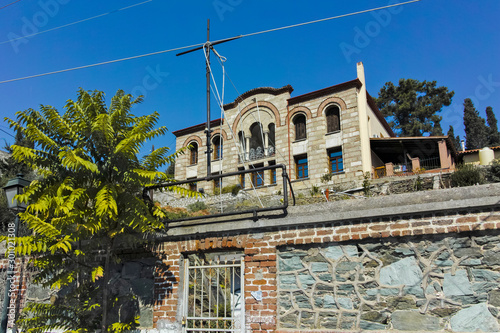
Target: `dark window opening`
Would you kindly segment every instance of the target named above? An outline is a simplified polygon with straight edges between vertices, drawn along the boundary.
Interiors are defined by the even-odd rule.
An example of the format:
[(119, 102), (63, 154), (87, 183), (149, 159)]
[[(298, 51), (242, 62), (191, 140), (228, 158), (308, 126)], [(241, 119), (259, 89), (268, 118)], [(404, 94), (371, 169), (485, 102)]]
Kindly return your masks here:
[(212, 142), (213, 144), (213, 153), (214, 151), (213, 158), (214, 160), (218, 160), (223, 158), (223, 141), (221, 137), (222, 136), (215, 136)]
[(299, 140), (307, 138), (306, 137), (306, 117), (302, 114), (298, 114), (300, 115), (295, 116), (293, 120), (293, 121), (295, 128), (295, 140)]
[(195, 142), (194, 142), (189, 145), (193, 146), (190, 148), (190, 165), (193, 165), (198, 163), (198, 144)]
[(336, 132), (336, 131), (340, 131), (340, 110), (338, 106), (332, 106), (327, 109), (325, 113), (327, 125), (327, 133)]

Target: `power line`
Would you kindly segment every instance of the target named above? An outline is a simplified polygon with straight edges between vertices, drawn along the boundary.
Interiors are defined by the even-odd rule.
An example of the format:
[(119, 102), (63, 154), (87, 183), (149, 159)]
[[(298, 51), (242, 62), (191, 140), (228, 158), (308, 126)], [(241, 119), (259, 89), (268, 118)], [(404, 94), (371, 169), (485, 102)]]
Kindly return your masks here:
[[(16, 41), (22, 39), (35, 36), (38, 35), (48, 32), (56, 30), (70, 26), (87, 21), (104, 16), (118, 12), (124, 10), (144, 4), (150, 2), (154, 1), (152, 0), (148, 0), (140, 3), (135, 4), (128, 6), (115, 10), (109, 12), (84, 19), (74, 22), (60, 26), (45, 30), (41, 31), (28, 35), (0, 42), (0, 45), (7, 43)], [(15, 2), (19, 1), (21, 0), (18, 0)], [(1, 9), (5, 7), (0, 8)]]
[[(113, 60), (87, 65), (80, 66), (56, 71), (39, 74), (23, 77), (1, 81), (0, 84), (6, 83), (44, 76), (66, 72), (98, 66), (113, 63), (151, 56), (189, 48), (198, 47), (204, 45), (205, 43), (196, 44), (160, 51), (134, 56)], [(252, 36), (287, 29), (312, 24), (331, 20), (355, 15), (379, 10), (399, 6), (421, 1), (422, 0), (413, 0), (405, 2), (394, 4), (361, 11), (335, 16), (317, 20), (281, 27), (236, 36), (222, 39), (211, 42), (213, 44), (228, 40)], [(149, 0), (145, 2), (152, 1), (153, 0)]]
[(0, 81), (0, 84), (17, 81), (27, 79), (50, 75), (55, 74), (81, 69), (93, 67), (97, 66), (129, 60), (150, 56), (164, 53), (171, 52), (187, 48), (203, 45), (203, 44), (196, 44), (188, 46), (180, 47), (172, 49), (154, 52), (141, 55), (128, 57), (114, 60), (108, 61), (87, 65), (70, 68), (56, 71), (39, 74), (24, 77), (13, 79), (2, 81)]
[(0, 128), (0, 132), (1, 131), (10, 136), (14, 138), (15, 138), (15, 136), (4, 130)]
[(6, 5), (2, 7), (0, 7), (0, 10), (10, 6), (22, 0), (17, 0), (13, 2)]

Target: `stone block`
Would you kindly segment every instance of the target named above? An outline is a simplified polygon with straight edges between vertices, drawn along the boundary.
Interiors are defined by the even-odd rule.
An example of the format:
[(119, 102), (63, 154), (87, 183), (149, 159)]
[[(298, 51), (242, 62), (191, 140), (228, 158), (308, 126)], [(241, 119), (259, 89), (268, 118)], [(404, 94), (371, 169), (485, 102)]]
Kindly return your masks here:
[(326, 249), (325, 254), (326, 257), (333, 260), (337, 260), (343, 256), (345, 250), (345, 254), (350, 257), (358, 257), (358, 250), (356, 246), (348, 245), (344, 245), (342, 246), (331, 246)]
[(374, 330), (386, 330), (387, 328), (387, 326), (382, 324), (368, 321), (362, 320), (360, 322), (360, 329), (365, 330), (369, 330), (367, 331)]
[(472, 292), (471, 284), (468, 278), (466, 270), (458, 270), (454, 276), (450, 273), (444, 273), (443, 288), (444, 293), (447, 297), (454, 296), (458, 296), (473, 295), (473, 290)]
[(472, 269), (472, 274), (476, 282), (477, 281), (488, 281), (492, 282), (500, 280), (500, 273), (494, 271), (483, 269)]
[(500, 332), (500, 326), (498, 323), (497, 319), (493, 317), (485, 303), (481, 303), (459, 311), (451, 318), (450, 322), (452, 330), (456, 332), (474, 332), (478, 331), (487, 332)]
[(420, 285), (423, 276), (421, 270), (416, 261), (414, 257), (408, 257), (394, 263), (384, 267), (380, 271), (380, 282), (385, 285), (394, 286), (402, 285), (411, 286), (416, 286)]
[(392, 314), (391, 318), (391, 322), (394, 329), (398, 330), (407, 331), (437, 331), (442, 329), (439, 318), (432, 316), (420, 314), (419, 311), (413, 311), (396, 311)]

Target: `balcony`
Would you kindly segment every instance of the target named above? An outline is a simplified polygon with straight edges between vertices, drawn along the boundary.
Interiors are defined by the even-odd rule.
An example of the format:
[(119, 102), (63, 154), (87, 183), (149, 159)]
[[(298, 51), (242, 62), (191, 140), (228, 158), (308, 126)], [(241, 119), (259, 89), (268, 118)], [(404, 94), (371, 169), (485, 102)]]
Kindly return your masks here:
[(269, 146), (266, 152), (266, 149), (262, 147), (252, 148), (249, 149), (248, 153), (245, 153), (244, 160), (242, 160), (242, 156), (240, 155), (239, 154), (238, 161), (240, 163), (254, 161), (274, 156), (275, 154), (275, 149), (273, 146)]

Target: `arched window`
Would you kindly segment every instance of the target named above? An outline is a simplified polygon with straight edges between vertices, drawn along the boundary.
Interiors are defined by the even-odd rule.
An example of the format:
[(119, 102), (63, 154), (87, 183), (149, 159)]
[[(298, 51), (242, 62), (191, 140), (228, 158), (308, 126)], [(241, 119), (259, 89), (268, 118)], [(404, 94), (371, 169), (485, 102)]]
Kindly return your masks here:
[(198, 163), (198, 144), (195, 142), (191, 142), (190, 145), (191, 145), (190, 152), (190, 165), (193, 165)]
[(218, 135), (214, 137), (212, 141), (213, 147), (213, 153), (214, 151), (213, 158), (215, 160), (222, 159), (223, 157), (223, 140), (221, 136), (219, 135)]
[(275, 151), (275, 125), (274, 123), (270, 123), (268, 126), (269, 131), (268, 138), (268, 154), (270, 155), (274, 155)]
[(325, 113), (327, 125), (327, 133), (331, 133), (333, 132), (340, 131), (340, 109), (339, 107), (335, 105), (328, 108)]
[(301, 114), (299, 114), (293, 118), (293, 122), (295, 127), (295, 140), (299, 140), (307, 138), (306, 137), (306, 119), (305, 115)]

